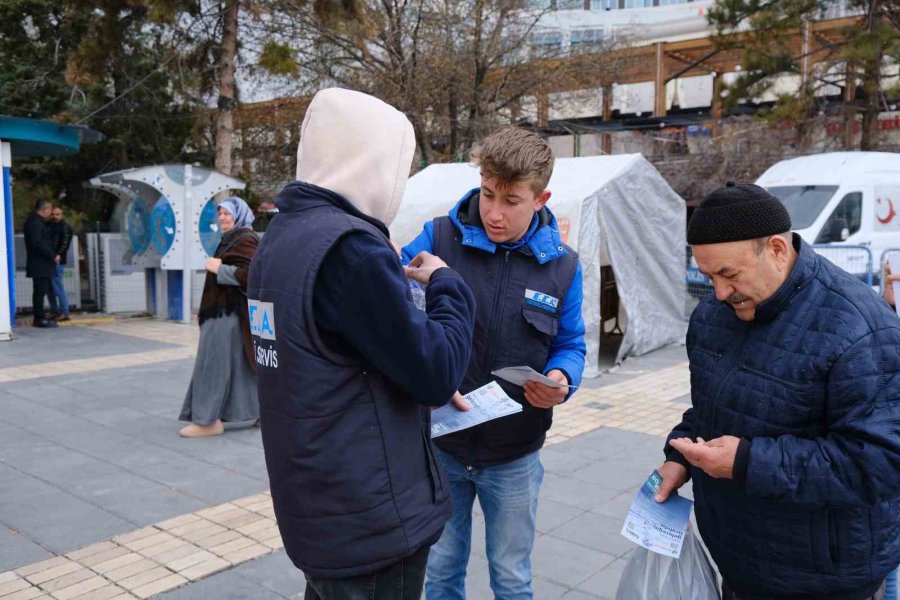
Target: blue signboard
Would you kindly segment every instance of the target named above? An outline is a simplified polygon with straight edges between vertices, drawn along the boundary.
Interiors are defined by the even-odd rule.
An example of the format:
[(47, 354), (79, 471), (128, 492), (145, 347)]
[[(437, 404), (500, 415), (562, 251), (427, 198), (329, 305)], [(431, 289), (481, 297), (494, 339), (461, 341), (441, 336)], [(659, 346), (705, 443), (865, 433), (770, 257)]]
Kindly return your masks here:
[(151, 235), (150, 212), (146, 202), (142, 198), (138, 198), (130, 203), (126, 217), (126, 225), (131, 251), (133, 255), (141, 255), (145, 253), (149, 247), (151, 242)]
[(700, 272), (698, 268), (689, 266), (686, 270), (686, 274), (685, 279), (687, 284), (694, 284), (711, 285), (708, 278)]
[(211, 198), (205, 205), (200, 214), (198, 226), (201, 244), (203, 248), (209, 256), (213, 256), (218, 245), (221, 239), (221, 232), (218, 220), (217, 205)]
[(175, 214), (168, 200), (163, 195), (155, 204), (150, 214), (152, 242), (155, 249), (160, 256), (164, 256), (169, 250), (174, 242), (176, 225)]

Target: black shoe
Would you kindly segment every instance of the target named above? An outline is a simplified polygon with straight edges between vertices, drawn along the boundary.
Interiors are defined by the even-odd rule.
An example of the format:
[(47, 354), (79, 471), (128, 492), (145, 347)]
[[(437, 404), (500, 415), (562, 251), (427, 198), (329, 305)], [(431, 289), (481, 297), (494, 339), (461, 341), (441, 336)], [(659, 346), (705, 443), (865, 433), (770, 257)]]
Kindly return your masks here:
[(46, 319), (36, 320), (32, 323), (34, 327), (43, 328), (57, 328), (58, 326), (57, 322), (50, 320)]

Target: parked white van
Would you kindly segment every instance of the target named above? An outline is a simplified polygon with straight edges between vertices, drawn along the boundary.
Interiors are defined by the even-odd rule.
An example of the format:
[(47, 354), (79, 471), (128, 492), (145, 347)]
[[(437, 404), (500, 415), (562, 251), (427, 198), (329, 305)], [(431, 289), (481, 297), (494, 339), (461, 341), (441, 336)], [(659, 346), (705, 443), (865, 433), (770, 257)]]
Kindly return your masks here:
[[(875, 283), (879, 280), (880, 262), (884, 249), (900, 249), (900, 154), (873, 152), (836, 152), (800, 157), (779, 162), (768, 169), (756, 182), (782, 201), (790, 213), (793, 229), (809, 244), (865, 245), (871, 250)], [(828, 258), (850, 272), (860, 275), (864, 270), (864, 253), (821, 252)]]

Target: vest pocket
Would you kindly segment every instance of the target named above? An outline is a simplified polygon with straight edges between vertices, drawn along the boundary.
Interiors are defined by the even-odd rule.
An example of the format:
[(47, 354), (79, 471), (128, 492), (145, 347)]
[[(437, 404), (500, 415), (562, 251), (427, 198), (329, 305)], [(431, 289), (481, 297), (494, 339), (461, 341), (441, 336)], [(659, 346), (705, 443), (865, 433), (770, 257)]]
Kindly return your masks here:
[(434, 455), (429, 437), (424, 427), (422, 429), (422, 436), (425, 449), (426, 459), (428, 466), (429, 475), (431, 482), (433, 501), (434, 504), (438, 504), (444, 497), (443, 483), (439, 466), (438, 466)]
[(540, 332), (550, 336), (556, 336), (558, 332), (558, 317), (549, 314), (540, 310), (530, 308), (526, 306), (523, 309), (523, 316), (525, 320)]

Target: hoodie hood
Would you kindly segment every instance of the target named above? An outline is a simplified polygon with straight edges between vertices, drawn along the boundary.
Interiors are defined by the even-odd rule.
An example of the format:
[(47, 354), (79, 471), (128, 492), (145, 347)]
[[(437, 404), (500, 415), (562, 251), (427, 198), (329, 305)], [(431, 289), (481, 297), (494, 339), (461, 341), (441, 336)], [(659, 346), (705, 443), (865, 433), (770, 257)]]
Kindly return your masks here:
[(415, 137), (412, 125), (403, 113), (378, 99), (362, 93), (338, 88), (330, 88), (318, 92), (309, 105), (302, 124), (298, 153), (297, 179), (333, 191), (345, 198), (362, 213), (388, 225), (397, 213), (406, 185), (415, 149)]

